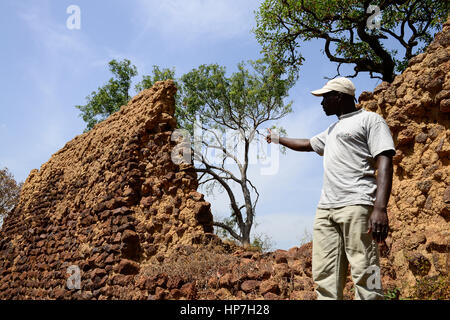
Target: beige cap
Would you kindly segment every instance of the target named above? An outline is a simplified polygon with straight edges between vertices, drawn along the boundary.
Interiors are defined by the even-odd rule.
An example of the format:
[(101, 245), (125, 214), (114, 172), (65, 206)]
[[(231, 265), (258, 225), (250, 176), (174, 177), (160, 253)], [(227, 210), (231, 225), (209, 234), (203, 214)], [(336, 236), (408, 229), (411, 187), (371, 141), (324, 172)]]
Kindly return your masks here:
[(332, 91), (336, 91), (348, 94), (354, 97), (355, 95), (355, 87), (353, 83), (348, 79), (344, 77), (340, 77), (331, 80), (327, 82), (323, 88), (313, 91), (311, 91), (312, 94), (316, 96), (321, 96), (326, 93)]

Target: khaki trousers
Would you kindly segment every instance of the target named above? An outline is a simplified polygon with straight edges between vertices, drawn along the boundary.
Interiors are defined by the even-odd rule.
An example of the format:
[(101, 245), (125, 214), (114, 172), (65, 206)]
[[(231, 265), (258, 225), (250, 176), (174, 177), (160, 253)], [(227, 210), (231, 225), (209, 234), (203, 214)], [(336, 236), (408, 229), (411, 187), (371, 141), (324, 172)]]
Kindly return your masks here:
[(367, 300), (383, 299), (380, 274), (378, 244), (372, 239), (372, 235), (367, 233), (368, 229), (368, 220), (374, 206), (362, 205), (352, 205), (333, 209), (317, 209), (314, 223), (313, 234), (312, 267), (313, 279), (317, 286), (316, 291), (319, 300), (328, 299), (343, 299), (343, 291), (347, 276), (348, 262), (351, 267), (351, 274), (355, 289), (355, 299)]

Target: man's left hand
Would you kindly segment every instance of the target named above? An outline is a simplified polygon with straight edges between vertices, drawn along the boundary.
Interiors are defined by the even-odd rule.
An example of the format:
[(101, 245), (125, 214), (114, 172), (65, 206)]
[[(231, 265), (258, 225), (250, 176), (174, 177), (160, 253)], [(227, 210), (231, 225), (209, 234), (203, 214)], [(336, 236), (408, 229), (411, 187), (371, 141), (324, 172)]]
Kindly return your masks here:
[(388, 223), (388, 218), (386, 209), (374, 207), (371, 215), (369, 219), (369, 228), (368, 233), (372, 233), (373, 239), (379, 243), (383, 242), (387, 238), (389, 228)]

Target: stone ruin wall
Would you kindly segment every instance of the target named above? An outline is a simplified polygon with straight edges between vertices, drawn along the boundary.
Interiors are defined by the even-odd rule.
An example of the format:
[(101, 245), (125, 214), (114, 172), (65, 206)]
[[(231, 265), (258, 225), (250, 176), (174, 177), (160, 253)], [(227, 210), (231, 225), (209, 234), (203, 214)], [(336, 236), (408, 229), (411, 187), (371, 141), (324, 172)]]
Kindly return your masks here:
[(448, 278), (450, 263), (450, 169), (449, 164), (450, 150), (450, 19), (425, 52), (410, 60), (408, 68), (391, 83), (383, 82), (372, 92), (363, 92), (359, 98), (361, 106), (367, 110), (376, 112), (383, 116), (392, 131), (397, 153), (393, 159), (394, 167), (394, 175), (391, 196), (388, 207), (391, 232), (386, 242), (387, 246), (384, 251), (384, 269), (389, 270), (396, 286), (403, 289), (403, 294), (408, 295), (413, 293), (413, 288), (419, 279), (441, 275)]
[[(171, 134), (177, 124), (174, 118), (174, 96), (176, 89), (173, 81), (157, 82), (153, 88), (145, 90), (133, 98), (128, 104), (86, 133), (77, 136), (56, 153), (39, 170), (33, 169), (24, 184), (19, 203), (14, 210), (5, 220), (0, 235), (0, 299), (32, 299), (87, 298), (103, 296), (126, 299), (132, 295), (114, 285), (114, 278), (127, 282), (121, 275), (132, 275), (138, 273), (141, 263), (150, 259), (163, 259), (165, 254), (180, 246), (200, 244), (214, 238), (210, 205), (197, 190), (197, 176), (190, 165), (175, 165), (171, 159), (171, 152), (176, 142), (171, 141)], [(84, 290), (71, 291), (66, 289), (67, 268), (72, 265), (79, 266)]]

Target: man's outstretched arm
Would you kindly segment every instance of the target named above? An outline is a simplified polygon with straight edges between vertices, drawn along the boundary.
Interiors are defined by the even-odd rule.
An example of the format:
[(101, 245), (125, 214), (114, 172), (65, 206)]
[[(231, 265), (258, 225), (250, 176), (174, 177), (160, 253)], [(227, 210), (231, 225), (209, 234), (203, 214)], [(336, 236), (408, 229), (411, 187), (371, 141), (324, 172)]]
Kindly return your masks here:
[(392, 151), (385, 151), (376, 156), (377, 177), (376, 179), (377, 185), (376, 198), (373, 211), (369, 220), (369, 232), (372, 232), (372, 236), (377, 242), (381, 242), (386, 239), (389, 229), (388, 225), (387, 208), (390, 196), (392, 185), (393, 170), (392, 159)]
[[(311, 148), (310, 140), (308, 139), (296, 139), (284, 137), (277, 137), (278, 139), (278, 143), (291, 149), (297, 151), (314, 151), (312, 147)], [(272, 140), (273, 135), (270, 129), (268, 129), (269, 133), (266, 138), (267, 142), (270, 143), (273, 141), (275, 142), (273, 138)]]

